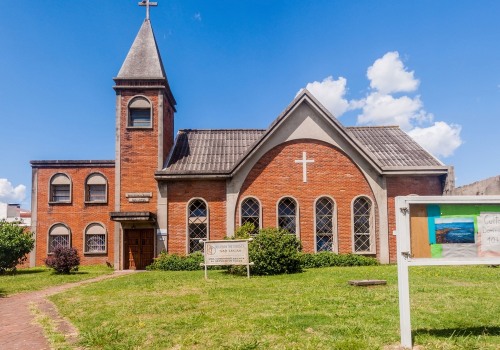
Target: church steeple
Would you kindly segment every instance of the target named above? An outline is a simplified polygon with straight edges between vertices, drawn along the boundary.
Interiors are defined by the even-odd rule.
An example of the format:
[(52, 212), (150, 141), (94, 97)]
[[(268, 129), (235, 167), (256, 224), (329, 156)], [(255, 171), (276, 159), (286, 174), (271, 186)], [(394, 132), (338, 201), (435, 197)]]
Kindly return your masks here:
[(130, 49), (117, 77), (119, 79), (166, 79), (165, 72), (161, 58), (156, 42), (150, 21), (151, 20), (145, 19)]

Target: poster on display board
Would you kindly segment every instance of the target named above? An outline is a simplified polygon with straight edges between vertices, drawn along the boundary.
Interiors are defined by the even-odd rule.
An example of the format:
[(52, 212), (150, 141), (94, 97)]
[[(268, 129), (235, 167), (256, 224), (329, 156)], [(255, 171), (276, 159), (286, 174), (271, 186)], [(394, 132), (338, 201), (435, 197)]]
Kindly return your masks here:
[[(494, 197), (475, 197), (474, 200), (491, 200), (491, 203), (479, 202), (475, 203), (465, 199), (471, 197), (448, 197), (439, 197), (438, 202), (429, 199), (434, 197), (414, 197), (401, 197), (406, 199), (403, 211), (408, 211), (409, 232), (405, 233), (401, 230), (397, 231), (409, 237), (409, 246), (407, 250), (408, 255), (411, 260), (422, 259), (440, 259), (456, 261), (463, 259), (469, 260), (495, 258), (500, 258), (500, 203), (495, 203)], [(454, 202), (450, 202), (453, 198)]]

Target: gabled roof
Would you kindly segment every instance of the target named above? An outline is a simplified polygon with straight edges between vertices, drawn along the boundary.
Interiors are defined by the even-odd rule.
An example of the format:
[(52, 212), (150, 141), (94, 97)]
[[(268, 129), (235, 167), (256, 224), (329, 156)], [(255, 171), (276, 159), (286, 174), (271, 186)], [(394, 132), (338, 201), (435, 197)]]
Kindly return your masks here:
[(165, 79), (166, 75), (154, 35), (150, 21), (146, 19), (143, 23), (133, 43), (119, 72), (117, 78), (122, 79)]
[(179, 131), (175, 141), (173, 151), (168, 161), (165, 171), (172, 174), (224, 174), (229, 172), (237, 161), (247, 150), (252, 145), (264, 134), (265, 130), (253, 129), (243, 129), (195, 130), (188, 129)]
[(351, 135), (361, 144), (372, 153), (380, 164), (384, 167), (407, 167), (442, 166), (443, 164), (424, 149), (407, 134), (401, 130), (398, 126), (377, 126), (375, 127), (347, 127), (346, 130)]
[(264, 143), (287, 117), (296, 106), (306, 101), (320, 112), (330, 124), (334, 128), (371, 164), (381, 173), (402, 172), (419, 172), (424, 171), (446, 173), (447, 169), (442, 163), (426, 151), (397, 126), (359, 127), (345, 127), (324, 108), (308, 91), (304, 90), (266, 130), (260, 129), (252, 129), (184, 130), (180, 130), (175, 141), (173, 149), (164, 169), (156, 173), (157, 178), (198, 177), (231, 177), (252, 153)]

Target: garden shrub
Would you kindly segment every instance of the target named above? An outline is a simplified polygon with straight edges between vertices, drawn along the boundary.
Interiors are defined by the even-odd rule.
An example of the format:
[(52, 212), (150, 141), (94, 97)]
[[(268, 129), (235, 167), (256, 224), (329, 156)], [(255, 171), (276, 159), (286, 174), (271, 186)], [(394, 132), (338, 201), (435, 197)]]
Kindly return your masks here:
[(152, 264), (146, 267), (147, 270), (179, 271), (190, 271), (203, 269), (199, 264), (204, 262), (204, 258), (202, 252), (197, 252), (184, 256), (179, 255), (175, 254), (169, 254), (165, 252), (161, 252), (157, 258), (155, 258)]
[(80, 258), (78, 252), (75, 248), (67, 247), (59, 247), (54, 250), (53, 255), (48, 256), (45, 261), (46, 266), (54, 269), (57, 273), (68, 274), (73, 271), (77, 271), (80, 263)]
[(27, 259), (27, 255), (34, 247), (34, 243), (33, 234), (15, 223), (9, 223), (3, 220), (0, 223), (0, 273), (3, 273), (8, 270), (15, 270), (16, 265), (23, 263)]
[(289, 234), (288, 231), (276, 228), (261, 229), (259, 234), (255, 236), (249, 245), (249, 259), (255, 264), (251, 268), (253, 274), (260, 275), (273, 275), (287, 273), (296, 273), (302, 270), (300, 258), (301, 242), (297, 239), (296, 235)]
[(364, 255), (348, 254), (337, 254), (332, 252), (324, 251), (323, 252), (302, 254), (301, 257), (301, 264), (303, 268), (318, 268), (322, 267), (343, 266), (365, 266), (378, 265), (379, 263), (375, 258), (363, 256)]

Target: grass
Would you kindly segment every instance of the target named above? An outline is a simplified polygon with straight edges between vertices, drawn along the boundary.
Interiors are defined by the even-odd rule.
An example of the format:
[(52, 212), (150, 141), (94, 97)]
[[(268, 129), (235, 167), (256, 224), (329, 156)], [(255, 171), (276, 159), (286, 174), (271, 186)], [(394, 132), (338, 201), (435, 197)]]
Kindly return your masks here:
[(52, 269), (41, 267), (22, 269), (17, 270), (17, 272), (13, 274), (0, 275), (0, 298), (15, 293), (40, 290), (51, 286), (60, 285), (66, 283), (79, 281), (96, 277), (105, 274), (113, 273), (113, 269), (104, 266), (95, 266), (90, 266), (80, 267), (79, 271), (72, 273), (69, 275), (55, 274)]
[[(185, 272), (147, 272), (80, 287), (51, 297), (62, 314), (70, 319), (80, 331), (80, 345), (90, 349), (345, 349), (382, 349), (399, 343), (399, 316), (396, 266), (391, 266), (310, 269), (301, 274), (251, 278), (235, 277), (219, 271), (209, 271), (209, 281), (203, 280), (203, 271)], [(413, 267), (410, 271), (411, 280), (412, 326), (416, 344), (426, 349), (500, 349), (500, 270), (483, 266), (467, 267)], [(366, 287), (354, 287), (347, 284), (348, 279), (387, 279), (388, 286)]]
[(57, 331), (57, 327), (54, 320), (49, 317), (39, 310), (35, 303), (30, 303), (30, 309), (31, 313), (35, 316), (35, 322), (39, 324), (42, 328), (46, 337), (50, 343), (51, 349), (58, 350), (71, 350), (71, 346), (67, 343), (64, 335)]

